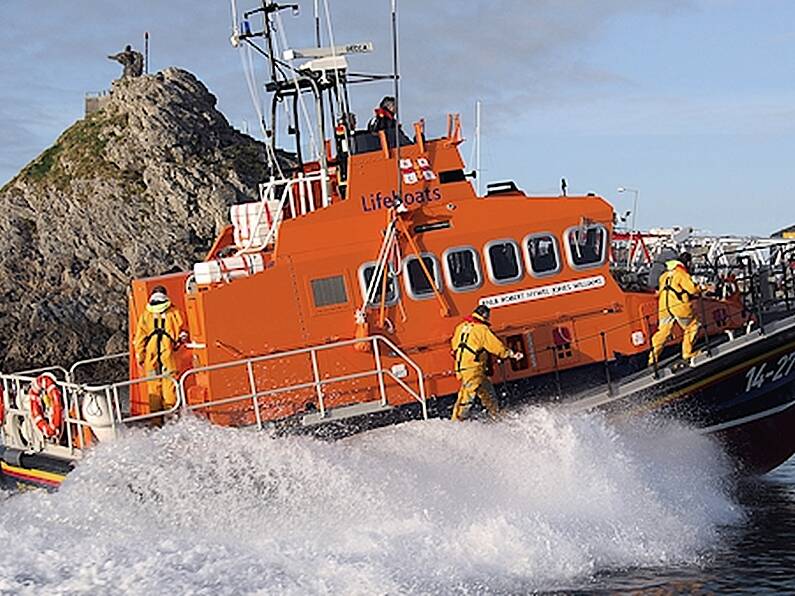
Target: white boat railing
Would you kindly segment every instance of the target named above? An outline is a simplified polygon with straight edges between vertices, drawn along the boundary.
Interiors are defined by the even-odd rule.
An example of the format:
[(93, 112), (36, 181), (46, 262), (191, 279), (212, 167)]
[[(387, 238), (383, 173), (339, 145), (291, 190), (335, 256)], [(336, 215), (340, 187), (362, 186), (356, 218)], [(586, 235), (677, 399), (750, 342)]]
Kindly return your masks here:
[[(365, 338), (344, 340), (326, 344), (200, 367), (188, 370), (180, 377), (180, 394), (187, 410), (192, 411), (247, 401), (251, 401), (257, 426), (260, 430), (263, 426), (261, 408), (262, 399), (286, 393), (314, 388), (320, 420), (327, 417), (329, 409), (326, 402), (326, 395), (324, 388), (330, 385), (376, 376), (378, 383), (378, 394), (381, 405), (387, 407), (389, 403), (385, 379), (389, 378), (411, 397), (420, 404), (423, 419), (427, 419), (427, 404), (423, 373), (420, 367), (392, 342), (384, 336), (376, 335)], [(248, 381), (248, 392), (212, 401), (189, 405), (185, 397), (187, 383), (190, 378), (200, 374), (228, 370), (234, 368), (244, 368)], [(263, 389), (259, 388), (254, 370), (255, 365), (294, 357), (308, 355), (307, 364), (312, 373), (312, 380), (288, 384), (273, 388)], [(322, 377), (320, 369), (318, 353), (343, 348), (352, 348), (355, 344), (368, 344), (373, 358), (373, 367), (366, 370), (340, 375)], [(410, 367), (416, 375), (417, 389), (408, 385), (395, 370), (383, 366), (383, 352), (384, 348), (400, 360), (402, 365)], [(352, 403), (368, 403), (375, 400), (364, 400)]]
[[(80, 432), (73, 434), (75, 424), (78, 429), (87, 426), (86, 422), (71, 414), (76, 411), (76, 394), (82, 389), (64, 379), (57, 379), (52, 371), (57, 368), (59, 372), (66, 372), (62, 367), (47, 367), (17, 373), (0, 375), (0, 382), (2, 382), (4, 412), (3, 429), (3, 445), (8, 448), (38, 452), (47, 451), (62, 455), (77, 456), (84, 445)], [(40, 374), (52, 374), (61, 393), (66, 442), (66, 446), (50, 444), (35, 427), (28, 400), (28, 393), (31, 385)]]
[[(98, 430), (107, 430), (112, 438), (117, 438), (120, 429), (128, 424), (161, 418), (176, 413), (182, 406), (177, 380), (167, 375), (144, 377), (116, 383), (91, 386), (53, 377), (61, 395), (61, 404), (63, 415), (63, 431), (66, 441), (48, 440), (36, 429), (28, 401), (29, 388), (39, 375), (49, 373), (51, 369), (35, 369), (26, 373), (0, 374), (0, 381), (5, 415), (3, 423), (3, 443), (5, 447), (26, 451), (47, 453), (55, 456), (76, 459), (87, 445), (83, 432), (88, 429), (96, 435)], [(177, 400), (174, 406), (166, 410), (132, 416), (127, 412), (122, 395), (126, 390), (128, 396), (130, 386), (165, 380), (173, 384)], [(91, 400), (99, 400), (100, 408), (109, 413), (102, 427), (84, 417), (84, 407)]]
[[(235, 242), (238, 248), (238, 254), (260, 251), (273, 243), (284, 216), (285, 209), (289, 209), (290, 217), (294, 219), (330, 205), (330, 196), (328, 191), (329, 181), (328, 171), (322, 169), (308, 174), (300, 173), (291, 178), (273, 178), (259, 185), (259, 201), (254, 222), (246, 225), (252, 232), (249, 238), (244, 241), (237, 236), (238, 231), (235, 227)], [(266, 212), (270, 224), (264, 238), (258, 241), (256, 233), (266, 217)], [(320, 190), (319, 205), (316, 199), (316, 185)], [(271, 215), (271, 206), (275, 201), (277, 204)], [(281, 192), (277, 200), (276, 192)]]
[[(387, 379), (421, 405), (422, 419), (428, 418), (425, 384), (422, 369), (387, 337), (376, 335), (364, 338), (347, 340), (190, 369), (176, 379), (168, 375), (160, 375), (95, 385), (77, 383), (74, 379), (77, 371), (89, 365), (123, 358), (129, 355), (124, 353), (82, 360), (68, 368), (48, 367), (10, 374), (0, 373), (0, 383), (5, 414), (2, 429), (4, 447), (30, 452), (43, 452), (61, 458), (78, 459), (87, 445), (84, 433), (91, 430), (97, 438), (99, 429), (115, 439), (125, 426), (166, 418), (179, 412), (205, 410), (213, 407), (250, 401), (258, 430), (263, 428), (262, 408), (266, 406), (267, 398), (313, 388), (320, 422), (331, 413), (326, 390), (329, 386), (369, 378), (376, 378), (377, 400), (347, 400), (345, 405), (379, 402), (384, 409), (390, 406)], [(51, 374), (61, 394), (65, 441), (47, 440), (35, 427), (28, 400), (29, 388), (40, 374)], [(202, 374), (237, 368), (244, 370), (248, 380), (248, 391), (209, 402), (188, 405), (186, 398), (188, 381)], [(254, 367), (264, 363), (305, 356), (312, 380), (264, 388), (258, 382)], [(131, 416), (129, 402), (130, 388), (154, 381), (173, 383), (177, 402), (170, 408)], [(358, 344), (367, 344), (373, 365), (345, 374), (322, 374), (319, 354), (337, 349), (351, 349)], [(91, 400), (108, 414), (99, 428), (97, 421), (85, 420), (84, 409)], [(390, 367), (383, 366), (386, 357), (399, 361)], [(415, 378), (408, 383), (403, 379), (410, 376), (409, 368)]]
[(71, 382), (76, 382), (77, 372), (91, 365), (102, 363), (107, 363), (123, 359), (128, 361), (129, 357), (129, 352), (123, 352), (92, 358), (84, 359), (76, 362), (68, 369), (66, 379)]

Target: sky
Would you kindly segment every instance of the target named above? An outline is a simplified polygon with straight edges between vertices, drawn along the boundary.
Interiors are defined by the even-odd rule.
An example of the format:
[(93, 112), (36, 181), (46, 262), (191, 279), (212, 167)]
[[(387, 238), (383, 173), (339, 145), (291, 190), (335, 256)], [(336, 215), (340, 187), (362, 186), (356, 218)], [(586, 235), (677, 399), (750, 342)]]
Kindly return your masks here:
[[(637, 224), (643, 228), (684, 225), (715, 233), (764, 235), (795, 223), (795, 1), (782, 0), (397, 0), (400, 36), (401, 114), (404, 121), (426, 118), (428, 137), (443, 135), (446, 112), (461, 112), (467, 141), (460, 150), (472, 168), (475, 102), (482, 101), (482, 182), (513, 179), (528, 194), (558, 194), (561, 177), (568, 179), (569, 194), (594, 192), (608, 199), (620, 213), (632, 208), (634, 193), (617, 193), (618, 186), (639, 190)], [(240, 52), (229, 45), (232, 22), (228, 0), (70, 0), (0, 0), (0, 185), (11, 178), (82, 115), (84, 93), (106, 90), (121, 67), (105, 57), (129, 43), (141, 50), (145, 30), (150, 33), (150, 71), (174, 65), (191, 70), (219, 98), (218, 106), (234, 126), (256, 133), (257, 119), (243, 75)], [(391, 71), (390, 0), (317, 0), (329, 3), (335, 43), (374, 41), (375, 53), (350, 58), (351, 71), (387, 73)], [(300, 0), (301, 16), (283, 13), (284, 32), (291, 47), (313, 46), (313, 0)], [(353, 87), (353, 106), (363, 124), (381, 96), (391, 93), (391, 83)], [(256, 0), (236, 0), (240, 10), (256, 7)], [(264, 82), (265, 63), (257, 63), (259, 82)]]

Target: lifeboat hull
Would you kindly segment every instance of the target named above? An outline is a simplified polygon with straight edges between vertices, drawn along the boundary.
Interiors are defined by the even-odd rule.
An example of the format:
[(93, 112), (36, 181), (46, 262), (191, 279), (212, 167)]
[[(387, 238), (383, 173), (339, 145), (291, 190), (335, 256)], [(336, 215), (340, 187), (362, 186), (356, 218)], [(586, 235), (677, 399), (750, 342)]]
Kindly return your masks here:
[(625, 379), (613, 387), (567, 403), (568, 408), (604, 411), (610, 418), (625, 419), (641, 416), (656, 416), (678, 420), (720, 440), (729, 454), (735, 458), (744, 472), (755, 474), (768, 472), (789, 459), (795, 452), (795, 435), (792, 430), (795, 419), (795, 318), (791, 317), (768, 326), (764, 333), (758, 331), (715, 347), (711, 357), (704, 358), (694, 367), (687, 367), (675, 373), (663, 368), (657, 380), (650, 371)]
[(53, 490), (58, 489), (66, 476), (73, 468), (74, 463), (66, 460), (51, 457), (41, 454), (29, 454), (6, 448), (0, 446), (0, 483), (4, 488), (14, 490), (35, 487)]

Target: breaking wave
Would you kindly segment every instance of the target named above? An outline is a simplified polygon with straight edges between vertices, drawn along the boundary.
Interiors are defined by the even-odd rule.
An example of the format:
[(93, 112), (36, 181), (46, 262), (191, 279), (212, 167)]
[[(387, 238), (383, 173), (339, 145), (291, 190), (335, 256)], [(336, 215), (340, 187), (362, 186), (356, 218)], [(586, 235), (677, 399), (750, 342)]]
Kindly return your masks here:
[(157, 431), (136, 431), (114, 444), (99, 447), (69, 476), (58, 493), (26, 492), (1, 501), (0, 512), (0, 591), (19, 593), (65, 592), (234, 594), (241, 593), (334, 593), (357, 594), (521, 591), (568, 586), (586, 587), (596, 573), (617, 569), (699, 562), (720, 539), (721, 526), (740, 522), (742, 514), (731, 498), (723, 455), (709, 440), (682, 428), (616, 430), (598, 417), (561, 415), (533, 407), (499, 424), (428, 422), (409, 423), (330, 443), (306, 437), (271, 437), (266, 434), (214, 427), (197, 420), (184, 420)]

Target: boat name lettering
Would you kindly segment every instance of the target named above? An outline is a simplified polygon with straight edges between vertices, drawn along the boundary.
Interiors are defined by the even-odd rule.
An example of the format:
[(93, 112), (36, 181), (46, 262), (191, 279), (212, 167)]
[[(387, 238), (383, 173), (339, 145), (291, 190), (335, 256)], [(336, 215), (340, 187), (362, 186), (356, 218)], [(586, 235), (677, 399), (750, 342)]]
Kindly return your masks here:
[[(390, 193), (384, 194), (380, 192), (372, 193), (368, 196), (363, 194), (361, 197), (361, 204), (363, 212), (368, 212), (395, 207), (401, 203), (400, 196), (395, 190)], [(442, 196), (440, 188), (427, 188), (413, 192), (404, 192), (402, 202), (407, 206), (414, 204), (428, 203), (441, 200)]]
[(605, 277), (600, 275), (543, 286), (482, 298), (479, 302), (492, 308), (510, 305), (568, 294), (603, 287), (605, 283)]
[(795, 366), (795, 351), (791, 353), (781, 356), (771, 368), (767, 371), (768, 362), (764, 362), (757, 366), (751, 367), (746, 374), (747, 379), (746, 392), (761, 388), (768, 381), (775, 383), (789, 376)]

